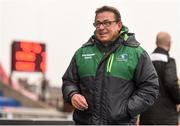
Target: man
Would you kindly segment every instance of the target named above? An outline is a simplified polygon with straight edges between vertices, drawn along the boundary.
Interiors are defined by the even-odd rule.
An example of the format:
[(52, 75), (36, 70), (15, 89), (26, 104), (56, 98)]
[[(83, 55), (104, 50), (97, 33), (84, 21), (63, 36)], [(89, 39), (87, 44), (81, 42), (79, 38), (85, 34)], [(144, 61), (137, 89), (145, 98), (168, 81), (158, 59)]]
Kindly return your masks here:
[(96, 10), (95, 23), (94, 21), (95, 30), (94, 35), (90, 38), (88, 42), (84, 44), (81, 48), (77, 50), (68, 68), (63, 77), (63, 83), (62, 90), (65, 101), (71, 103), (75, 109), (73, 114), (73, 118), (76, 124), (96, 124), (100, 125), (107, 124), (135, 124), (137, 117), (137, 115), (144, 111), (153, 104), (158, 94), (158, 78), (152, 63), (148, 55), (139, 45), (135, 38), (134, 34), (128, 33), (128, 29), (122, 25), (120, 14), (116, 8), (107, 6), (104, 6)]
[(148, 110), (141, 114), (140, 119), (140, 123), (143, 124), (154, 125), (152, 124), (159, 125), (177, 125), (178, 123), (178, 113), (180, 105), (177, 104), (180, 104), (180, 90), (177, 83), (178, 79), (177, 77), (175, 60), (173, 58), (169, 57), (169, 52), (171, 44), (171, 37), (168, 33), (164, 32), (161, 32), (157, 34), (156, 42), (157, 48), (156, 48), (151, 56), (154, 65), (159, 77), (160, 89), (160, 95), (154, 105), (148, 109)]

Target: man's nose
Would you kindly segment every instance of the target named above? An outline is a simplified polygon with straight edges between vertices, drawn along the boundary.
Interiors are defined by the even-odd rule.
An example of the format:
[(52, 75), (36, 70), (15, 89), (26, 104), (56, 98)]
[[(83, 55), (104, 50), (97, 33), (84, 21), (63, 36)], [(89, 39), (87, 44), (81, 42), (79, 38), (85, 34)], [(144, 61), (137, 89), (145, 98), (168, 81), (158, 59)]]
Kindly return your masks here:
[(99, 29), (104, 29), (105, 28), (103, 24), (100, 24)]

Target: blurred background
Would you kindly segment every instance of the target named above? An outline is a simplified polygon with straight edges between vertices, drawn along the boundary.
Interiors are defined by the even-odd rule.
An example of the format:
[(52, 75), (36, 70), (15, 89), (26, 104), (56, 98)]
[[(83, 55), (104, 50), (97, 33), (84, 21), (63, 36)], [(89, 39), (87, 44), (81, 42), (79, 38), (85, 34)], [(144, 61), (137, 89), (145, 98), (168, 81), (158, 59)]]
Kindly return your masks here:
[(93, 26), (95, 11), (98, 7), (105, 5), (113, 6), (119, 9), (122, 19), (123, 24), (129, 28), (130, 32), (134, 32), (137, 40), (141, 43), (141, 45), (149, 54), (154, 50), (156, 35), (159, 31), (165, 31), (171, 34), (173, 42), (170, 55), (176, 59), (178, 76), (180, 76), (180, 57), (177, 55), (180, 54), (180, 0), (97, 0), (90, 0), (92, 1), (78, 0), (73, 1), (71, 0), (0, 0), (0, 117), (4, 119), (23, 119), (25, 120), (29, 119), (33, 120), (42, 119), (69, 121), (72, 121), (72, 108), (64, 103), (62, 98), (61, 89), (62, 82), (61, 78), (66, 70), (75, 51), (84, 43), (88, 40), (95, 30)]

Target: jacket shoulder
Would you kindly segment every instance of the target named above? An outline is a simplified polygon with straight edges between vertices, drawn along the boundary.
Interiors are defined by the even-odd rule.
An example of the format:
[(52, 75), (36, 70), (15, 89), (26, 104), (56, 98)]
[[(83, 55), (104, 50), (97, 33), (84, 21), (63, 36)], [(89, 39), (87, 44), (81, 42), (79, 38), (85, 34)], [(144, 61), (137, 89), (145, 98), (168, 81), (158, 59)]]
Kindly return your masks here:
[(138, 57), (139, 58), (140, 58), (142, 54), (143, 56), (143, 54), (147, 52), (140, 46), (132, 47), (133, 46), (128, 46), (129, 49), (130, 47), (134, 54), (135, 53)]
[(88, 46), (94, 45), (95, 41), (94, 37), (92, 36), (87, 42), (83, 44), (81, 48)]
[(92, 52), (93, 49), (91, 49), (95, 46), (93, 46), (94, 44), (90, 42), (87, 42), (85, 43), (78, 49), (77, 50), (75, 53), (75, 55), (76, 57), (85, 53), (89, 53)]
[(125, 40), (123, 41), (123, 45), (131, 47), (135, 47), (135, 48), (141, 45), (140, 44), (136, 39), (135, 37), (135, 33), (128, 33), (126, 34), (127, 36), (127, 40)]

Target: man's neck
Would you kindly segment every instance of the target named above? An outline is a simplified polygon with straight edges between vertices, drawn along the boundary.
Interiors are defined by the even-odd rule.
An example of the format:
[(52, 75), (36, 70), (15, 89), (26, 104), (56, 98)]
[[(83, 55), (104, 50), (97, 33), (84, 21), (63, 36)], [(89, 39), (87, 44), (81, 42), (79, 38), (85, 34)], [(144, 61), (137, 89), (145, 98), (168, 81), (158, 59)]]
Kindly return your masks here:
[(169, 52), (169, 48), (166, 46), (162, 46), (164, 45), (160, 46), (157, 47), (164, 49), (165, 51)]

